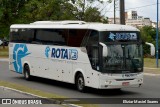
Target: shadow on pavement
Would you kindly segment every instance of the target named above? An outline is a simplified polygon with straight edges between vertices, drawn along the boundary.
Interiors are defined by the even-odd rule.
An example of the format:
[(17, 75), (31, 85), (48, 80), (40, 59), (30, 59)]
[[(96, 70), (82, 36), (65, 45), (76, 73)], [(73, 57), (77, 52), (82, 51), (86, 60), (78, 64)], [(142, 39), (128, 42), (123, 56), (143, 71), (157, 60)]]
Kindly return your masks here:
[[(103, 89), (95, 89), (87, 87), (85, 93), (99, 95), (97, 96), (106, 97), (104, 96), (109, 97), (113, 97), (111, 96), (116, 97), (117, 95), (117, 97), (119, 96), (120, 98), (120, 95), (134, 95), (138, 94), (137, 92), (127, 91), (119, 89), (105, 89), (107, 90)], [(75, 91), (79, 92), (78, 91), (75, 86), (74, 84), (67, 83), (54, 80), (47, 79), (38, 77), (33, 77), (31, 81), (28, 82), (34, 82), (47, 85), (52, 86), (53, 84), (53, 86), (69, 90)], [(15, 79), (19, 78), (17, 79), (23, 79), (25, 81), (23, 77), (14, 77)]]

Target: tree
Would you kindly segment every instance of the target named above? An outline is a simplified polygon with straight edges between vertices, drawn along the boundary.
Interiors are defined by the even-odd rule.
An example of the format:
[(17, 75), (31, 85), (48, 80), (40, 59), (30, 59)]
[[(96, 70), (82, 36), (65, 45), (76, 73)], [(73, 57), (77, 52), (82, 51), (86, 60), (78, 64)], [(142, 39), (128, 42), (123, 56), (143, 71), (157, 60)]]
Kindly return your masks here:
[[(156, 45), (156, 29), (151, 26), (145, 26), (141, 28), (140, 31), (142, 40), (145, 42), (153, 43), (155, 47)], [(149, 46), (147, 45), (143, 45), (144, 50), (144, 54), (148, 54), (150, 51)], [(160, 39), (159, 41), (159, 46), (160, 44)]]
[[(100, 14), (99, 14), (101, 18), (101, 11), (100, 12), (98, 7), (91, 6), (93, 5), (91, 4), (95, 4), (93, 3), (98, 2), (102, 4), (104, 1), (105, 0), (67, 0), (69, 1), (73, 4), (74, 4), (77, 9), (79, 9), (77, 11), (78, 15), (77, 13), (78, 17), (77, 15), (78, 20), (85, 20), (85, 16), (86, 18), (85, 14), (87, 13), (84, 13), (89, 11), (93, 13), (91, 10), (93, 10), (95, 13), (95, 10), (97, 14), (99, 11)], [(112, 0), (107, 0), (108, 3), (111, 3)], [(89, 20), (92, 21), (94, 20)], [(104, 19), (106, 19), (105, 17)]]
[(94, 7), (92, 7), (94, 8), (91, 7), (87, 8), (87, 9), (84, 14), (84, 20), (88, 22), (101, 22), (102, 17), (100, 11), (99, 13), (98, 8)]
[(103, 3), (102, 0), (0, 0), (0, 37), (5, 37), (9, 35), (9, 28), (11, 24), (14, 24), (19, 23), (17, 24), (23, 23), (23, 24), (27, 23), (31, 23), (35, 21), (50, 20), (83, 20), (91, 22), (91, 21), (95, 22), (95, 21), (99, 22), (103, 22), (107, 23), (108, 19), (102, 15), (101, 16), (101, 12), (98, 7), (96, 7), (92, 6), (92, 3), (96, 2)]
[(16, 22), (16, 21), (19, 17), (20, 13), (19, 15), (19, 10), (20, 10), (22, 9), (24, 5), (27, 0), (0, 0), (0, 37), (4, 38), (5, 37), (9, 35), (8, 32), (9, 34), (9, 28), (11, 24)]
[[(101, 13), (97, 7), (88, 6), (88, 7), (86, 6), (84, 13), (82, 7), (87, 4), (82, 4), (84, 3), (82, 2), (87, 0), (62, 0), (61, 1), (57, 0), (46, 0), (48, 1), (42, 0), (29, 0), (25, 5), (25, 12), (23, 9), (22, 13), (21, 11), (22, 15), (20, 20), (25, 20), (28, 24), (28, 22), (32, 22), (38, 20), (79, 20), (90, 21), (99, 21), (103, 22), (101, 20), (102, 18), (105, 23), (107, 22), (107, 18), (104, 18), (101, 14)], [(89, 2), (93, 2), (97, 0), (88, 0), (86, 1)], [(87, 13), (90, 12), (91, 14)], [(94, 20), (92, 18), (94, 17)], [(95, 15), (94, 13), (95, 11)], [(23, 23), (25, 23), (24, 21)], [(92, 16), (93, 14), (93, 17)]]
[(30, 0), (25, 6), (25, 11), (26, 11), (24, 15), (23, 14), (24, 18), (27, 18), (30, 22), (33, 21), (31, 22), (38, 20), (75, 20), (76, 18), (75, 11), (77, 11), (77, 10), (72, 4), (67, 2), (64, 0), (58, 1), (60, 0), (42, 0), (41, 2), (38, 0)]

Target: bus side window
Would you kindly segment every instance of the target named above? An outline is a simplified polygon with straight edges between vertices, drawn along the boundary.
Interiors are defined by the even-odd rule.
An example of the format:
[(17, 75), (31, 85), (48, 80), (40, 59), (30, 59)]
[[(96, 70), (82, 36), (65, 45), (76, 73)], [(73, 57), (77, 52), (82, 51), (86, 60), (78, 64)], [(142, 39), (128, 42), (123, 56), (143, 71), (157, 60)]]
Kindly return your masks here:
[(64, 45), (66, 45), (66, 38), (65, 37), (67, 36), (63, 36), (64, 32), (63, 34), (63, 30), (55, 29), (37, 29), (36, 32), (36, 41), (45, 45), (61, 45), (59, 46)]
[(21, 29), (21, 31), (19, 33), (20, 37), (22, 34), (22, 38), (21, 38), (24, 43), (31, 43), (33, 41), (34, 37), (34, 30), (30, 29)]
[(75, 47), (80, 47), (82, 43), (84, 36), (86, 35), (87, 29), (69, 29), (69, 37), (67, 42), (68, 46)]
[(10, 35), (10, 42), (17, 42), (19, 38), (19, 34), (18, 30), (20, 29), (11, 29), (10, 32), (11, 32)]
[(11, 29), (11, 35), (10, 40), (11, 42), (22, 43), (31, 43), (33, 41), (34, 37), (34, 30), (30, 29)]
[(88, 55), (92, 68), (96, 70), (99, 70), (99, 65), (98, 50), (98, 43), (99, 33), (96, 31), (91, 31), (91, 33), (88, 39), (88, 42), (86, 47)]

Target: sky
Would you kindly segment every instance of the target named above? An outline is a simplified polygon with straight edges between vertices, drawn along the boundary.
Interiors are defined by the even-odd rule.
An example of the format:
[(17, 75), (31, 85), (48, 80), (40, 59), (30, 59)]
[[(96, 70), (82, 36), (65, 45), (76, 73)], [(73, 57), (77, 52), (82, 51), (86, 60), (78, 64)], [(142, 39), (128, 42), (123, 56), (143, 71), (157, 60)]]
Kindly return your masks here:
[[(139, 16), (143, 16), (145, 19), (145, 17), (150, 18), (152, 21), (156, 21), (157, 19), (156, 20), (157, 16), (157, 5), (156, 7), (157, 0), (125, 0), (125, 10), (128, 11), (134, 10), (132, 11), (137, 11), (138, 15)], [(113, 17), (113, 3), (109, 4), (105, 7), (105, 9), (104, 11), (103, 9), (102, 15), (105, 14), (105, 16), (109, 17)], [(117, 2), (117, 7), (116, 16), (119, 16), (119, 2)], [(159, 20), (160, 18), (160, 4), (159, 5)], [(104, 0), (102, 1), (106, 1), (108, 0)], [(106, 4), (108, 3), (104, 3), (104, 5)], [(104, 7), (105, 6), (102, 6), (100, 7)], [(160, 2), (160, 0), (159, 0), (159, 4)], [(118, 1), (120, 0), (116, 0)]]

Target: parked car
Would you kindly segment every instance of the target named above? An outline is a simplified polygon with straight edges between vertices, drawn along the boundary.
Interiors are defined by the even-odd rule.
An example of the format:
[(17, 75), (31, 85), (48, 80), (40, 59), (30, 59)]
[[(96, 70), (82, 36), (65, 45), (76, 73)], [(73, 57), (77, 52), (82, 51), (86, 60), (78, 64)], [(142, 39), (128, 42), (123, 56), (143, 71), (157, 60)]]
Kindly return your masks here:
[(158, 51), (159, 52), (158, 55), (160, 60), (160, 47)]
[(8, 46), (9, 42), (8, 40), (3, 40), (3, 41), (2, 45), (7, 46)]
[(0, 38), (0, 47), (3, 43), (3, 42)]

